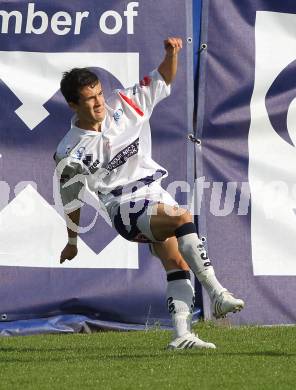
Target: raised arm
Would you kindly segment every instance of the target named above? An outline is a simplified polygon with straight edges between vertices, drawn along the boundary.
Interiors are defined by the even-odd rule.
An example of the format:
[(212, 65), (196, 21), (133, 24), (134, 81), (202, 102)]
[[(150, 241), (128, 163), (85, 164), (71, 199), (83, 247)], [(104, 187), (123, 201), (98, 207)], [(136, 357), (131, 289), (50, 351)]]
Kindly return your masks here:
[(178, 60), (178, 54), (182, 47), (182, 38), (170, 37), (164, 41), (164, 47), (166, 51), (166, 54), (164, 59), (158, 68), (159, 72), (165, 81), (167, 85), (171, 84), (175, 77), (177, 72)]

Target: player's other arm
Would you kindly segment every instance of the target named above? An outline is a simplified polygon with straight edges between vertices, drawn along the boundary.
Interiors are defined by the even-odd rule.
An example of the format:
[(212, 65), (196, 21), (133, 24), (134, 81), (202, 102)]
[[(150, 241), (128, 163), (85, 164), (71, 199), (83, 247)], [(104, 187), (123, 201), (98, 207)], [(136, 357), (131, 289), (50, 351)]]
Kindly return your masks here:
[(60, 159), (56, 156), (56, 164), (57, 162), (56, 172), (59, 184), (59, 189), (64, 210), (66, 223), (67, 227), (68, 241), (60, 256), (60, 261), (61, 265), (65, 260), (72, 260), (77, 254), (77, 236), (80, 219), (80, 208), (82, 204), (81, 200), (85, 186), (85, 178), (83, 174), (83, 169), (80, 162), (73, 160), (70, 158), (64, 158)]
[(66, 221), (67, 225), (68, 241), (65, 247), (62, 251), (60, 257), (60, 264), (67, 260), (71, 260), (76, 256), (78, 252), (77, 245), (77, 229), (79, 225), (80, 219), (80, 208), (68, 213), (65, 212)]
[(161, 75), (165, 81), (167, 85), (170, 85), (175, 78), (177, 72), (178, 62), (178, 54), (182, 47), (182, 39), (175, 37), (170, 37), (164, 41), (164, 46), (166, 53), (165, 57), (161, 64), (159, 65), (158, 70)]

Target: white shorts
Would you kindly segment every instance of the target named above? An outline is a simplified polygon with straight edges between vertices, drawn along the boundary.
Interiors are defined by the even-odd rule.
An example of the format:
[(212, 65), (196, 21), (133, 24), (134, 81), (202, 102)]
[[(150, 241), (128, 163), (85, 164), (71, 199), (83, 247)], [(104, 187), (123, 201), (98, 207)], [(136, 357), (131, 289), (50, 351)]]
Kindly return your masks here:
[(113, 202), (107, 207), (108, 212), (114, 227), (118, 233), (128, 240), (132, 241), (145, 243), (158, 242), (153, 236), (150, 226), (150, 221), (151, 217), (155, 212), (158, 203), (162, 203), (171, 206), (178, 206), (178, 204), (167, 191), (162, 188), (159, 183), (155, 182), (147, 186), (146, 186), (133, 193), (127, 194), (122, 202), (115, 198)]

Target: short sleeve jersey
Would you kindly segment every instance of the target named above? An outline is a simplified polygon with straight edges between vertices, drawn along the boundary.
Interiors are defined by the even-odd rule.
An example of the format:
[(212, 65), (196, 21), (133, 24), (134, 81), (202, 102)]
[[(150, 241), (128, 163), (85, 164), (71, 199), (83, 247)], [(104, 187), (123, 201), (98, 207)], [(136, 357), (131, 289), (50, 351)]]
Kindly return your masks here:
[(106, 102), (106, 114), (101, 126), (101, 132), (81, 129), (76, 125), (76, 117), (72, 118), (71, 128), (59, 144), (55, 156), (57, 167), (57, 172), (60, 179), (60, 191), (64, 206), (76, 198), (79, 191), (84, 185), (86, 180), (90, 190), (97, 193), (101, 201), (106, 205), (115, 197), (122, 195), (122, 192), (134, 191), (135, 187), (140, 183), (147, 184), (167, 176), (167, 171), (153, 160), (151, 156), (151, 134), (149, 120), (153, 109), (156, 104), (170, 94), (170, 86), (167, 85), (158, 71), (154, 70), (139, 83), (130, 88), (122, 90), (115, 90)]

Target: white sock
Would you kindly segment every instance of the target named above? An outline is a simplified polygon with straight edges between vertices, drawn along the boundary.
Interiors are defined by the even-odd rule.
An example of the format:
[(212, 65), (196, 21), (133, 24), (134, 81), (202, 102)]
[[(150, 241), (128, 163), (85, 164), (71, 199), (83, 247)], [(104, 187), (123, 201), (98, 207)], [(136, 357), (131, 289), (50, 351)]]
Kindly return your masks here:
[(208, 257), (205, 249), (202, 242), (199, 238), (197, 234), (195, 224), (191, 223), (186, 223), (177, 229), (176, 229), (175, 233), (178, 241), (178, 249), (193, 272), (202, 285), (207, 291), (211, 298), (215, 295), (219, 295), (223, 291), (225, 291), (225, 289), (218, 281), (215, 275), (214, 269)]
[(174, 337), (180, 337), (187, 333), (191, 333), (192, 312), (194, 307), (194, 290), (190, 280), (190, 273), (187, 271), (178, 270), (174, 270), (175, 272), (168, 273), (167, 296), (167, 304), (170, 315), (171, 314), (174, 331)]

